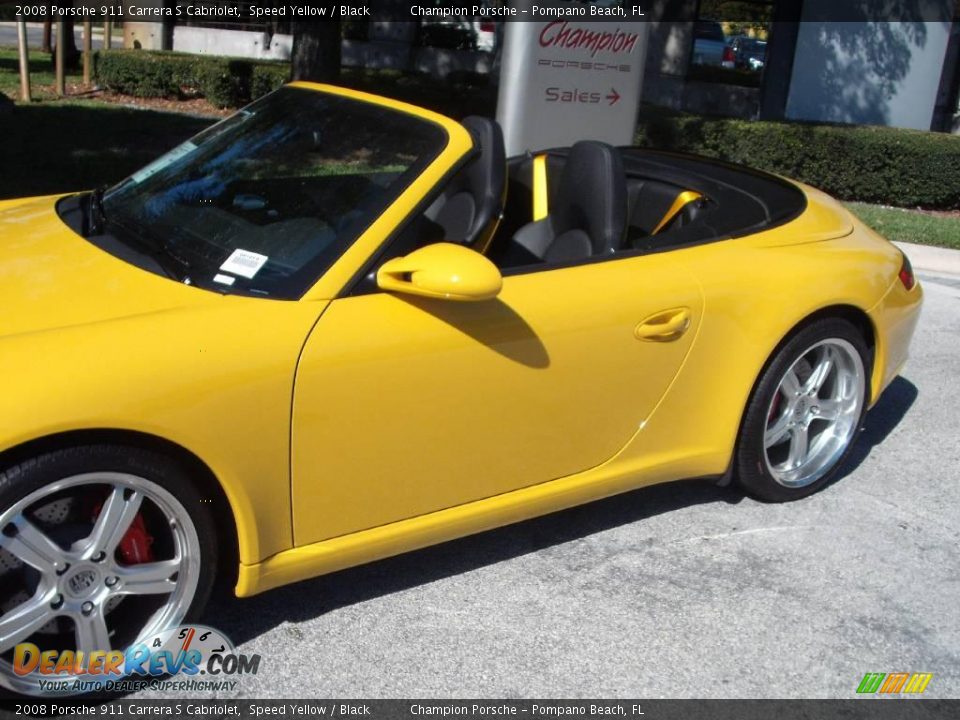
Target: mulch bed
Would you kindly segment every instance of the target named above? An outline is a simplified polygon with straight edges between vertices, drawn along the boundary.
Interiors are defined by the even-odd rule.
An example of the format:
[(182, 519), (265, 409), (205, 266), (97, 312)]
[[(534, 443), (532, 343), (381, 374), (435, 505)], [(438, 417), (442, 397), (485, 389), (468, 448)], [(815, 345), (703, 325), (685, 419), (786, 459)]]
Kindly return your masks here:
[(97, 89), (91, 89), (82, 85), (67, 85), (67, 99), (78, 99), (89, 98), (113, 104), (144, 109), (166, 112), (172, 112), (215, 117), (225, 117), (234, 113), (235, 109), (215, 107), (204, 98), (183, 99), (149, 98), (136, 97)]
[(920, 208), (916, 208), (915, 211), (924, 214), (942, 217), (948, 217), (958, 219), (960, 219), (960, 210), (929, 210)]

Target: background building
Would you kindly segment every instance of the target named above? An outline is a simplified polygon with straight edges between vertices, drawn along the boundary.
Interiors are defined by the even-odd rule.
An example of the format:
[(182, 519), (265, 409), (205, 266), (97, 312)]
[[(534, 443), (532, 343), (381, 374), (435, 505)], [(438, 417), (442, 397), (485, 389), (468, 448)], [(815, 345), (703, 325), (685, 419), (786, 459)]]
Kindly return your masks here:
[[(832, 0), (654, 0), (649, 15), (653, 19), (643, 92), (644, 101), (677, 109), (743, 117), (870, 124), (957, 132), (958, 128), (958, 86), (960, 82), (960, 4), (954, 0), (904, 0), (897, 22), (879, 21), (870, 2), (839, 2)], [(762, 65), (750, 68), (738, 58), (732, 68), (713, 62), (708, 54), (696, 51), (710, 22), (722, 25), (727, 41), (744, 33), (765, 41)]]

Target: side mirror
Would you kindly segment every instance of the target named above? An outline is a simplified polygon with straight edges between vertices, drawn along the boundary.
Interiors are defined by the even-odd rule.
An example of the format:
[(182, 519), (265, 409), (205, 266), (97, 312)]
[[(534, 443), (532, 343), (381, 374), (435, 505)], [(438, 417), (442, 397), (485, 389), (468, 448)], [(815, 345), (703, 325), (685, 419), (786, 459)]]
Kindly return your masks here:
[(377, 285), (383, 290), (434, 298), (461, 301), (479, 301), (494, 298), (502, 288), (502, 277), (497, 267), (486, 257), (465, 247), (449, 243), (437, 243), (423, 247), (405, 256), (389, 260), (381, 266), (377, 273)]

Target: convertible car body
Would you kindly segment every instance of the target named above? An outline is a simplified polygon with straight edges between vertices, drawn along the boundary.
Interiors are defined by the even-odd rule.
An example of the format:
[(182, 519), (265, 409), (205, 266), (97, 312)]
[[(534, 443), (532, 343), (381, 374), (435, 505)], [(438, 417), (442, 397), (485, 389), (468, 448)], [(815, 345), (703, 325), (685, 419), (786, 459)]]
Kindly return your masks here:
[(922, 298), (905, 256), (825, 194), (789, 180), (705, 159), (588, 142), (506, 159), (496, 123), (476, 117), (459, 122), (402, 103), (329, 86), (294, 83), (221, 122), (109, 190), (0, 202), (0, 379), (0, 573), (0, 683), (30, 693), (31, 678), (14, 672), (14, 648), (23, 643), (88, 651), (116, 648), (200, 612), (216, 569), (231, 574), (240, 596), (651, 484), (687, 478), (733, 479), (759, 498), (776, 501), (801, 497), (835, 478), (865, 414), (904, 364)]

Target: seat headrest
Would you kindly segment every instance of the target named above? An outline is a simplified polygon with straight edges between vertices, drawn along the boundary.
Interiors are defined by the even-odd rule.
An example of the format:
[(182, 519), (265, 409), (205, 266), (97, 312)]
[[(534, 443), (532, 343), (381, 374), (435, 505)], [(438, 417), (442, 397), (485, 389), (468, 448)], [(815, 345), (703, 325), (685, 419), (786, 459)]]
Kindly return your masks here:
[(496, 227), (504, 205), (506, 190), (506, 157), (503, 135), (499, 125), (494, 120), (478, 116), (468, 116), (461, 121), (461, 125), (470, 133), (478, 152), (457, 174), (444, 190), (445, 203), (439, 207), (436, 219), (445, 229), (448, 241), (466, 244), (485, 243)]
[(556, 237), (571, 230), (582, 230), (589, 236), (594, 256), (621, 249), (625, 238), (627, 203), (626, 178), (620, 153), (610, 145), (596, 141), (580, 141), (571, 148), (562, 171), (555, 199), (551, 201), (551, 220)]
[(499, 125), (495, 120), (479, 116), (468, 116), (462, 119), (461, 124), (473, 137), (476, 144), (484, 154), (489, 154), (492, 159), (501, 158), (505, 161), (506, 157), (504, 141), (502, 131)]
[(481, 197), (499, 205), (503, 202), (503, 197), (506, 187), (507, 165), (507, 153), (503, 143), (503, 133), (498, 122), (478, 115), (470, 115), (459, 122), (473, 137), (474, 144), (480, 149), (480, 153), (464, 170), (465, 179), (474, 197)]

